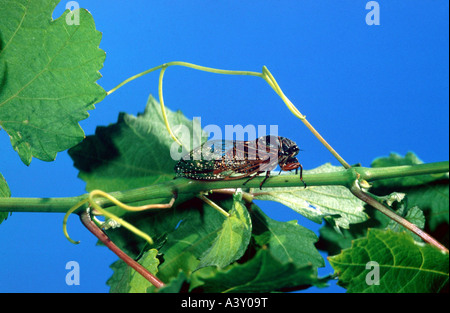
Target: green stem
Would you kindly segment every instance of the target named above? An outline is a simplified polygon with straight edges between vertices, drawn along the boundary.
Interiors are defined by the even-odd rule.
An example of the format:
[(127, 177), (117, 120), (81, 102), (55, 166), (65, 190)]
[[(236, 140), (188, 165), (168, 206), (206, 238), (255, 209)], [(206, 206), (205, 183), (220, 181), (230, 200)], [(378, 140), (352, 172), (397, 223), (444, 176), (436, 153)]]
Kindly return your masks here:
[(444, 162), (439, 162), (423, 164), (408, 165), (389, 167), (370, 168), (358, 167), (353, 168), (366, 180), (369, 181), (373, 181), (381, 179), (385, 179), (402, 177), (419, 175), (445, 173), (449, 171), (449, 161), (442, 161)]
[[(197, 181), (181, 178), (155, 185), (131, 190), (113, 192), (109, 193), (121, 202), (131, 204), (139, 201), (152, 200), (158, 200), (162, 203), (171, 199), (175, 191), (181, 198), (186, 196), (193, 197), (197, 196), (199, 192), (209, 190), (229, 188), (241, 188), (245, 190), (249, 188), (259, 188), (260, 183), (264, 180), (265, 175), (255, 178), (243, 185), (247, 179), (223, 181)], [(398, 166), (379, 168), (354, 167), (346, 170), (336, 172), (311, 174), (305, 173), (303, 179), (308, 186), (338, 185), (351, 187), (355, 180), (362, 179), (370, 182), (382, 179), (415, 175), (441, 173), (447, 173), (449, 169), (449, 161), (406, 166)], [(0, 212), (38, 212), (65, 213), (72, 207), (89, 196), (87, 194), (75, 197), (57, 198), (0, 198)], [(265, 182), (264, 187), (304, 187), (297, 175), (273, 175)], [(104, 208), (114, 205), (109, 199), (99, 198), (95, 202)], [(87, 205), (83, 205), (78, 211), (85, 209)]]

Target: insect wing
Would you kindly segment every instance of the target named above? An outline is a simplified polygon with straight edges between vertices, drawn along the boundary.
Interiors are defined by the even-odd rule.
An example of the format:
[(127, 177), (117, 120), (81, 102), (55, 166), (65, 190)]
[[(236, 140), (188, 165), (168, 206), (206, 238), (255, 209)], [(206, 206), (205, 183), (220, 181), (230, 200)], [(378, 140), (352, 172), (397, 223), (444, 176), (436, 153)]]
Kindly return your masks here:
[(177, 175), (193, 179), (208, 180), (219, 180), (223, 179), (228, 180), (242, 178), (256, 173), (273, 170), (278, 165), (279, 146), (280, 144), (279, 137), (273, 136), (264, 136), (256, 140), (250, 141), (216, 140), (209, 141), (194, 149), (180, 160), (176, 167)]
[(230, 150), (233, 146), (233, 141), (227, 140), (212, 140), (206, 142), (190, 151), (189, 153), (182, 157), (182, 160), (189, 161), (187, 160), (196, 161), (221, 160), (228, 150)]
[(219, 180), (224, 179), (224, 176), (217, 171), (218, 167), (218, 162), (222, 161), (224, 156), (228, 150), (232, 149), (233, 146), (233, 142), (228, 140), (211, 140), (213, 141), (208, 141), (197, 147), (180, 159), (175, 168), (177, 176), (181, 177), (185, 177), (193, 179), (206, 180)]

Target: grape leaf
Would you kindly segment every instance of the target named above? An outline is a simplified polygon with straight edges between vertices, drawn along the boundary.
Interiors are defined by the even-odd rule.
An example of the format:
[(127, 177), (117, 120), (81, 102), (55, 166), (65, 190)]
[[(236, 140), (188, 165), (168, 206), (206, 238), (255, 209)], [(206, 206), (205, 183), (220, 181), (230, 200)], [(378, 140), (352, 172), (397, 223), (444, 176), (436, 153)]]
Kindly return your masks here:
[(282, 264), (290, 262), (298, 266), (303, 266), (306, 264), (311, 264), (316, 267), (324, 267), (324, 260), (314, 245), (318, 238), (314, 232), (297, 224), (297, 221), (281, 222), (274, 220), (265, 215), (256, 205), (252, 205), (252, 211), (251, 215), (253, 222), (253, 230), (255, 241), (259, 246), (269, 246), (274, 258), (278, 259)]
[[(9, 198), (11, 195), (10, 190), (4, 178), (0, 172), (0, 198)], [(6, 221), (7, 217), (11, 214), (8, 212), (0, 212), (0, 225), (5, 219)]]
[[(416, 206), (408, 209), (407, 210), (404, 206), (395, 212), (399, 215), (403, 217), (408, 221), (416, 225), (421, 229), (423, 229), (425, 225), (425, 217), (422, 210)], [(419, 241), (423, 241), (420, 237), (408, 230), (403, 226), (393, 220), (389, 220), (389, 224), (385, 227), (396, 232), (400, 232), (404, 231), (409, 232), (411, 236), (413, 236), (414, 240)]]
[[(175, 231), (168, 234), (166, 242), (160, 249), (163, 259), (159, 268), (160, 277), (163, 281), (167, 281), (176, 276), (181, 268), (188, 276), (197, 269), (200, 263), (200, 259), (208, 251), (221, 230), (226, 217), (208, 205), (201, 203), (188, 209), (190, 211), (189, 215), (185, 217)], [(216, 198), (211, 198), (214, 202), (224, 209), (229, 209), (233, 206), (231, 199), (220, 201)]]
[[(441, 224), (449, 224), (449, 178), (448, 173), (441, 174), (419, 175), (399, 178), (387, 179), (374, 182), (373, 186), (374, 192), (379, 193), (385, 192), (400, 191), (407, 194), (408, 204), (408, 209), (416, 205), (425, 212), (427, 216), (428, 227), (433, 231)], [(423, 163), (414, 153), (410, 152), (403, 157), (397, 154), (392, 153), (389, 157), (378, 158), (372, 163), (372, 167), (421, 164)]]
[(233, 196), (233, 203), (232, 208), (229, 212), (231, 215), (224, 220), (222, 227), (218, 233), (211, 246), (201, 257), (197, 269), (208, 266), (216, 266), (222, 268), (239, 259), (243, 255), (246, 250), (250, 240), (252, 225), (250, 216), (242, 201), (242, 193), (238, 193)]
[[(437, 292), (448, 290), (449, 270), (449, 255), (441, 252), (433, 246), (416, 243), (408, 233), (402, 232), (384, 231), (376, 229), (369, 229), (367, 237), (354, 240), (350, 249), (343, 250), (341, 254), (329, 258), (330, 263), (339, 276), (338, 284), (346, 288), (348, 292), (375, 292), (379, 293)], [(379, 269), (379, 277), (373, 270)]]
[[(307, 188), (299, 187), (275, 188), (265, 188), (263, 192), (258, 193), (254, 198), (258, 200), (269, 200), (279, 202), (289, 207), (300, 214), (317, 223), (321, 223), (323, 218), (333, 220), (336, 226), (348, 229), (350, 224), (363, 222), (368, 218), (364, 211), (363, 202), (352, 195), (348, 189), (342, 186), (312, 186)], [(325, 164), (313, 170), (304, 171), (308, 173), (316, 173), (338, 171), (342, 167), (335, 167), (329, 164)]]
[[(406, 231), (411, 234), (416, 241), (422, 241), (418, 236), (407, 230), (402, 226), (389, 218), (377, 210), (367, 205), (366, 211), (370, 217), (366, 222), (350, 225), (350, 229), (344, 229), (337, 232), (331, 224), (327, 223), (319, 229), (320, 239), (317, 247), (322, 250), (326, 250), (330, 255), (334, 255), (340, 253), (342, 249), (348, 248), (351, 246), (352, 240), (366, 236), (369, 228), (388, 229), (398, 232), (402, 232)], [(406, 202), (402, 201), (391, 207), (396, 213), (423, 230), (425, 223), (425, 218), (423, 212), (418, 207), (406, 208)]]
[[(145, 293), (148, 287), (153, 286), (150, 282), (129, 266), (123, 260), (118, 260), (110, 266), (114, 272), (112, 276), (108, 279), (107, 284), (111, 287), (109, 292), (116, 293)], [(158, 270), (159, 261), (156, 257), (158, 251), (154, 249), (150, 249), (142, 255), (138, 262), (155, 276)]]
[(13, 146), (24, 163), (29, 165), (33, 156), (47, 162), (55, 159), (57, 152), (65, 150), (80, 142), (85, 136), (78, 122), (88, 117), (87, 111), (93, 109), (95, 104), (103, 99), (107, 93), (95, 82), (101, 77), (99, 72), (105, 59), (105, 52), (98, 48), (102, 34), (96, 30), (93, 18), (87, 10), (81, 9), (73, 14), (79, 13), (80, 23), (71, 25), (66, 22), (67, 11), (58, 19), (52, 21), (51, 14), (59, 0), (31, 1), (20, 0), (10, 1), (0, 0), (0, 125), (9, 135)]
[(193, 274), (193, 279), (195, 282), (192, 286), (194, 292), (198, 291), (227, 293), (248, 292), (271, 292), (275, 290), (279, 290), (293, 288), (305, 288), (314, 285), (321, 287), (325, 286), (325, 281), (317, 277), (317, 271), (315, 267), (311, 265), (296, 266), (293, 262), (282, 262), (277, 258), (267, 249), (260, 249), (252, 259), (242, 264), (238, 263), (234, 263), (227, 268), (221, 269), (203, 268)]
[[(164, 124), (160, 104), (150, 95), (144, 113), (137, 116), (121, 113), (116, 123), (106, 127), (97, 127), (95, 135), (89, 136), (82, 142), (68, 151), (74, 162), (74, 166), (80, 170), (79, 177), (85, 181), (87, 190), (100, 189), (106, 191), (126, 190), (160, 183), (175, 178), (174, 167), (179, 158), (174, 158), (170, 150), (179, 147), (170, 136)], [(198, 121), (188, 120), (180, 111), (174, 112), (166, 109), (167, 117), (175, 133), (182, 130), (184, 135), (188, 134), (194, 138), (200, 138), (204, 140), (205, 136), (201, 130)]]
[[(183, 292), (183, 288), (187, 283), (188, 279), (186, 275), (183, 271), (180, 271), (178, 276), (175, 277), (165, 284), (165, 286), (157, 290), (158, 293), (176, 293)], [(156, 291), (154, 287), (150, 287), (146, 289), (148, 293), (152, 293)]]
[(427, 221), (431, 230), (434, 231), (441, 223), (449, 224), (449, 180), (441, 180), (429, 183), (423, 186), (416, 186), (402, 190), (408, 194), (408, 206), (419, 206), (427, 215)]
[[(421, 175), (382, 180), (373, 182), (373, 186), (370, 190), (371, 193), (378, 195), (380, 199), (399, 214), (404, 216), (406, 219), (424, 229), (429, 229), (433, 231), (439, 226), (448, 226), (449, 192), (448, 181), (448, 173), (443, 174)], [(342, 249), (350, 247), (352, 240), (366, 236), (367, 228), (376, 228), (383, 229), (387, 227), (393, 228), (399, 231), (404, 229), (379, 212), (367, 205), (366, 210), (370, 217), (368, 221), (356, 224), (352, 224), (348, 230), (343, 229), (339, 232), (335, 232), (332, 225), (326, 224), (320, 229), (320, 239), (318, 245), (320, 249), (328, 251), (332, 255), (339, 253)], [(397, 154), (393, 153), (388, 157), (377, 158), (372, 164), (373, 167), (384, 167), (404, 165), (411, 165), (424, 163), (413, 153), (409, 152), (403, 157)], [(449, 232), (442, 230), (434, 235), (440, 237), (444, 234)], [(414, 239), (420, 241), (418, 237), (413, 234)], [(445, 238), (435, 238), (445, 241)]]

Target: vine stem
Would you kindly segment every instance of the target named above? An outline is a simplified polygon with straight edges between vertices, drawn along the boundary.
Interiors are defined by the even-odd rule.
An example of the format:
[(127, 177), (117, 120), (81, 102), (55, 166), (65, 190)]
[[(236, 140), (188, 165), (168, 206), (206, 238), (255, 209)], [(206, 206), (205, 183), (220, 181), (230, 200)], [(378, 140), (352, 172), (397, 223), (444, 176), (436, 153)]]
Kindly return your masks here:
[(144, 267), (129, 256), (113, 243), (109, 237), (92, 221), (89, 211), (86, 210), (80, 214), (80, 219), (83, 225), (106, 246), (128, 265), (135, 270), (157, 288), (165, 287), (165, 284), (155, 276), (151, 273)]
[[(265, 179), (265, 175), (255, 178), (243, 185), (246, 180), (216, 181), (197, 181), (181, 178), (145, 187), (123, 191), (110, 192), (109, 194), (122, 202), (130, 204), (142, 201), (156, 200), (161, 201), (172, 199), (175, 191), (180, 197), (195, 196), (201, 191), (229, 188), (259, 188), (260, 183)], [(332, 185), (349, 186), (357, 179), (363, 179), (369, 182), (390, 178), (429, 174), (449, 173), (449, 161), (438, 162), (405, 166), (396, 166), (375, 168), (355, 167), (347, 170), (325, 173), (305, 173), (303, 177), (308, 186), (328, 186)], [(0, 212), (33, 212), (66, 213), (73, 206), (88, 198), (89, 193), (74, 197), (52, 198), (0, 198)], [(273, 175), (266, 182), (264, 187), (303, 187), (298, 175)], [(112, 201), (106, 198), (96, 198), (95, 202), (105, 208), (115, 205)], [(87, 207), (87, 202), (74, 212), (79, 212)]]
[(426, 242), (436, 247), (442, 251), (448, 254), (449, 250), (435, 239), (427, 233), (420, 229), (419, 227), (398, 215), (366, 193), (360, 189), (356, 180), (350, 189), (353, 195), (370, 205), (379, 211), (398, 223), (403, 226), (417, 235)]
[(175, 141), (181, 146), (183, 146), (182, 142), (176, 137), (171, 128), (167, 117), (164, 103), (163, 90), (163, 79), (166, 69), (170, 66), (181, 66), (198, 70), (217, 74), (234, 75), (242, 75), (259, 77), (265, 80), (269, 85), (279, 96), (293, 114), (300, 119), (303, 123), (314, 135), (346, 169), (351, 167), (331, 146), (307, 120), (306, 118), (285, 95), (278, 84), (275, 79), (266, 66), (263, 66), (262, 72), (227, 70), (202, 66), (186, 62), (178, 61), (173, 61), (157, 66), (133, 76), (127, 79), (106, 93), (108, 96), (124, 85), (136, 79), (154, 71), (161, 69), (159, 77), (158, 92), (163, 118), (167, 129), (171, 137)]

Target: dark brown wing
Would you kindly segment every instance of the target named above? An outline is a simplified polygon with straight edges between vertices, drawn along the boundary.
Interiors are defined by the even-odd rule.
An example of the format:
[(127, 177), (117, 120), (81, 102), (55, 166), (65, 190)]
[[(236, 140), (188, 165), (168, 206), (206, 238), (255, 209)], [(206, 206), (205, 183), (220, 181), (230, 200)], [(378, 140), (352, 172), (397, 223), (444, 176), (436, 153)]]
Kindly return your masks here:
[(265, 139), (269, 138), (266, 136), (254, 141), (238, 141), (220, 140), (210, 141), (193, 150), (179, 161), (175, 168), (177, 176), (200, 180), (231, 180), (243, 178), (259, 172), (269, 171), (274, 169), (278, 164), (278, 146), (277, 137), (270, 138), (270, 143)]

